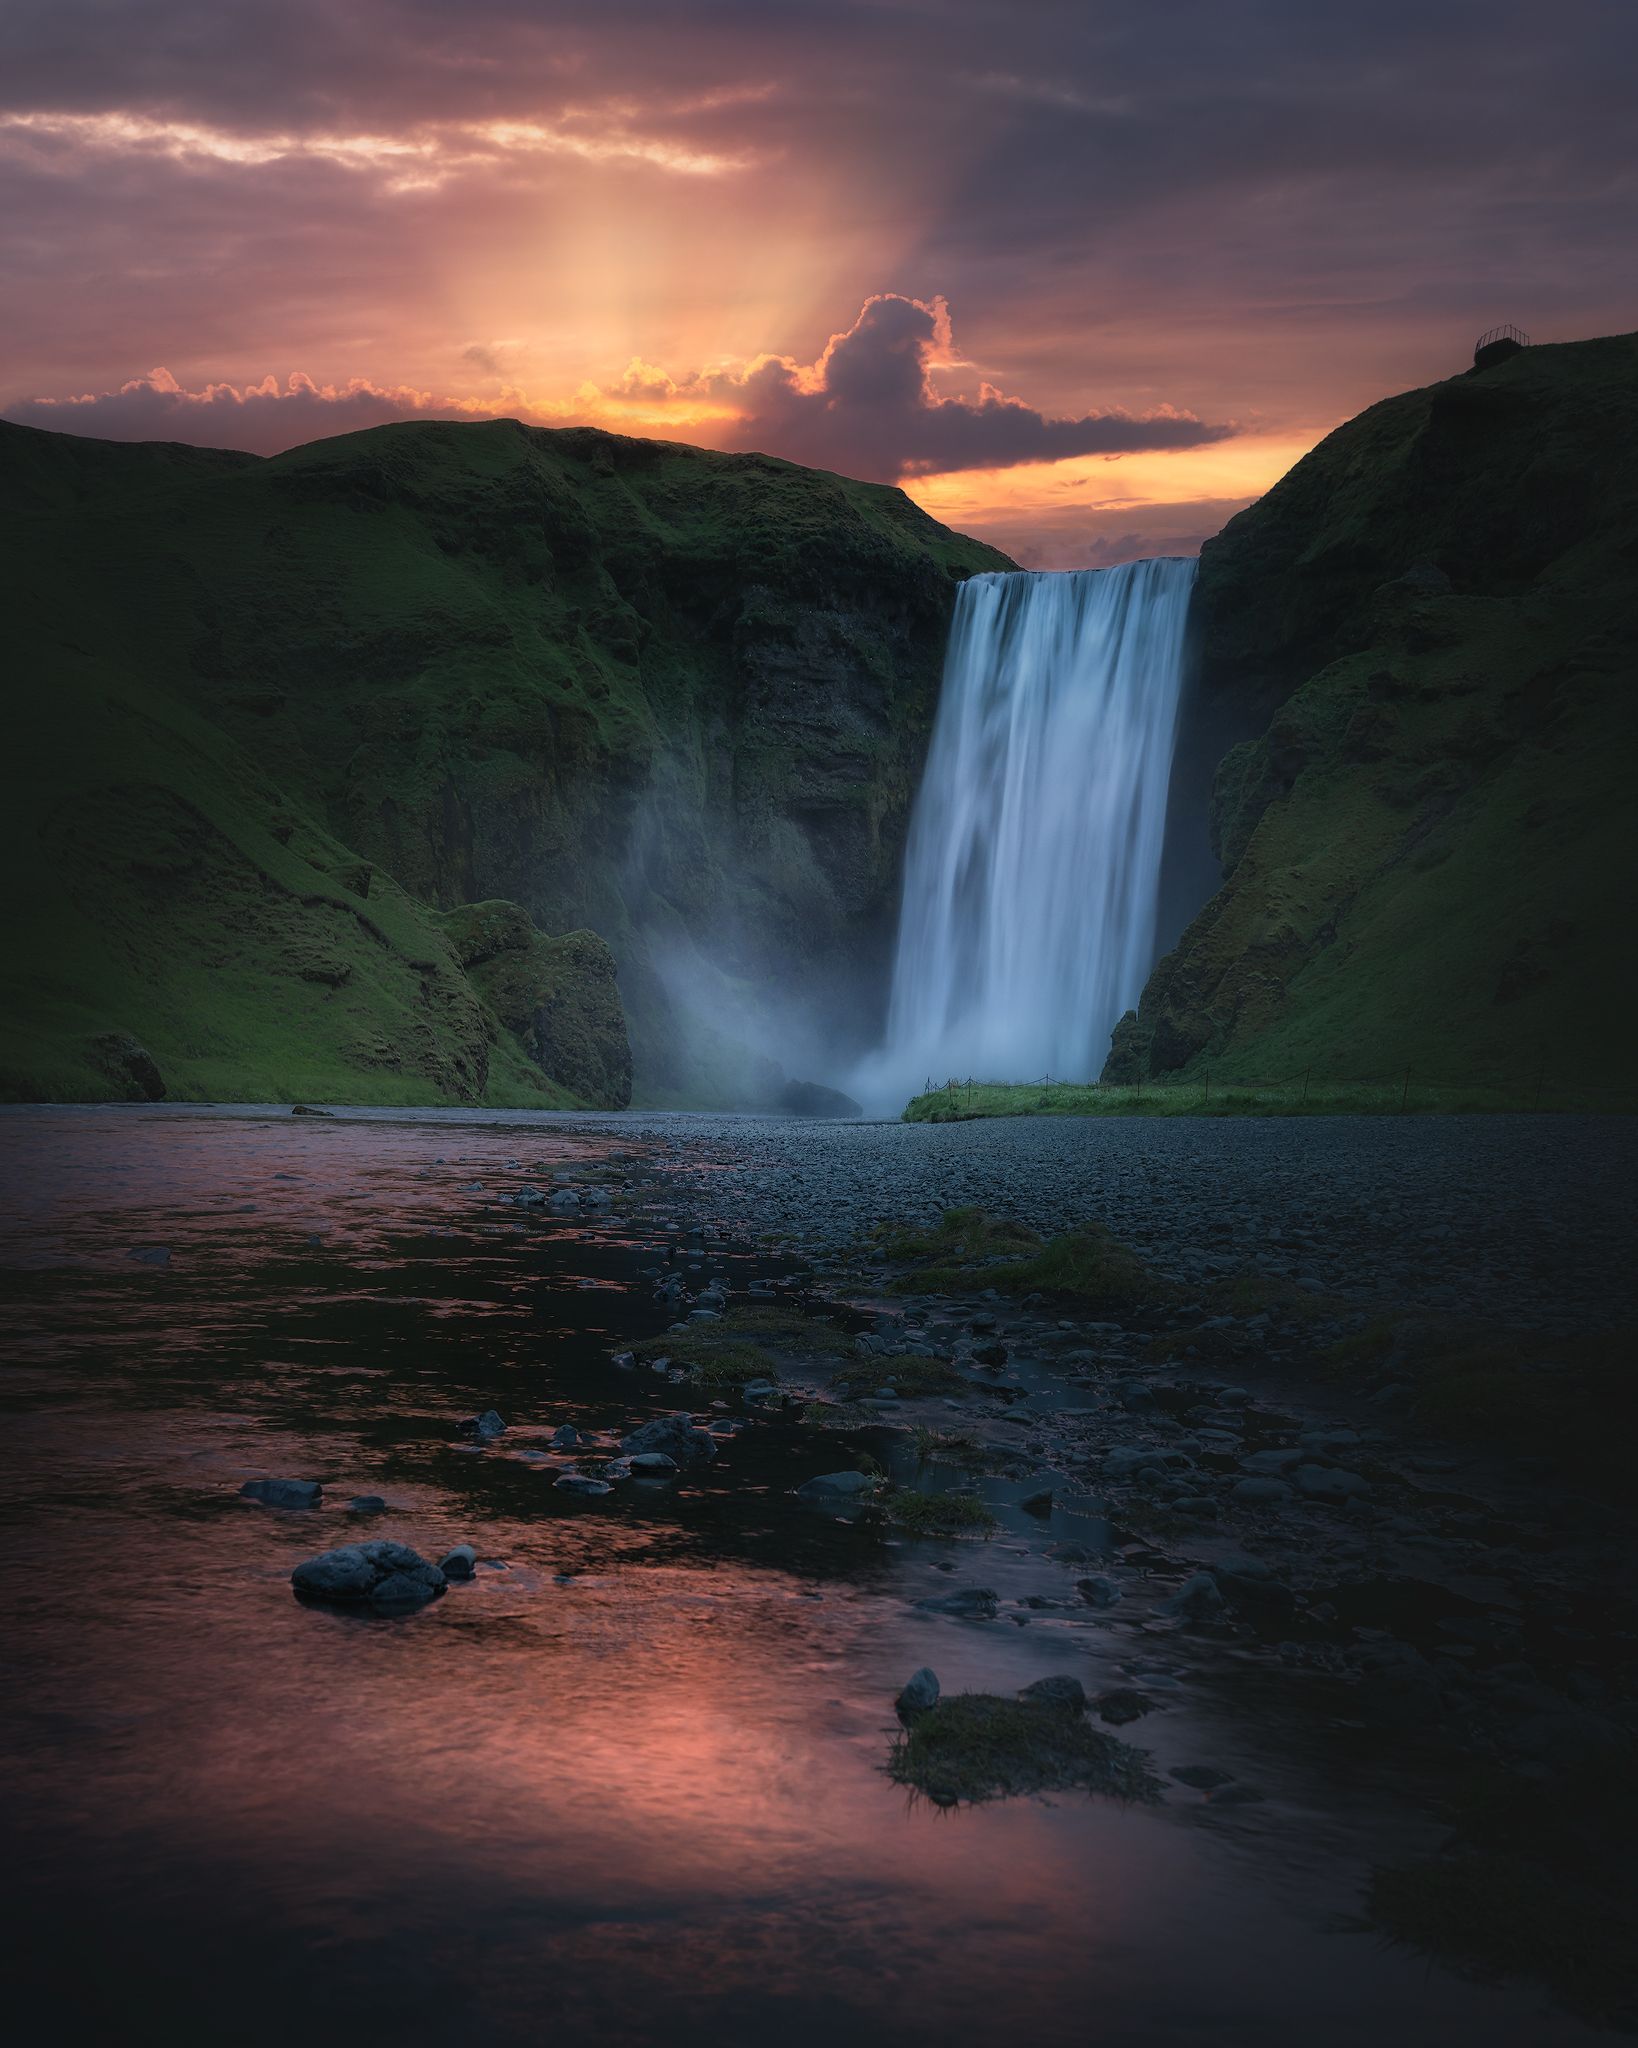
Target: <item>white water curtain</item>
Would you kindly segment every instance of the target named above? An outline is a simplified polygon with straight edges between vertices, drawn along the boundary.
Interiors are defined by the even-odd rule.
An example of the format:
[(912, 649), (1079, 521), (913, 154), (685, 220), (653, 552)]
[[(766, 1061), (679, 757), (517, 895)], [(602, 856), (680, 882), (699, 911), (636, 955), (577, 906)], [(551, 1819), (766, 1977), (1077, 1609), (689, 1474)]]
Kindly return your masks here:
[(1118, 1015), (1134, 1004), (1152, 964), (1166, 801), (1178, 712), (1185, 623), (1196, 563), (1156, 558), (1101, 571), (982, 575), (960, 590), (929, 759), (912, 820), (886, 1046), (873, 1079), (890, 1092), (962, 1074), (986, 1079), (1097, 1078)]

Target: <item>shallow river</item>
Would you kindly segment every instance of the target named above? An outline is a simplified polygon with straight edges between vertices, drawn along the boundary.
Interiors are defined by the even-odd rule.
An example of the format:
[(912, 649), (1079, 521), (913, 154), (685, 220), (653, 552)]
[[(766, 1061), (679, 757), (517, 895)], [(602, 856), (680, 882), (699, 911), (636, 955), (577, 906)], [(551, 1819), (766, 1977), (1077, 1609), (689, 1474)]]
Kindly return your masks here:
[[(1164, 1630), (1139, 1635), (1072, 1609), (974, 1625), (913, 1604), (957, 1585), (1036, 1585), (1043, 1542), (1093, 1528), (1092, 1503), (1056, 1507), (1050, 1528), (1013, 1511), (989, 1545), (897, 1539), (802, 1508), (790, 1490), (850, 1457), (781, 1424), (746, 1432), (700, 1477), (583, 1500), (552, 1488), (551, 1428), (617, 1429), (679, 1402), (612, 1369), (609, 1352), (671, 1320), (640, 1275), (688, 1213), (647, 1177), (646, 1145), (553, 1119), (336, 1121), (122, 1111), (3, 1113), (7, 1608), (0, 1786), (9, 2003), (28, 2040), (235, 2043), (999, 2043), (1028, 2038), (1123, 2044), (1548, 2044), (1592, 2038), (1527, 1989), (1471, 1985), (1383, 1942), (1359, 1920), (1366, 1869), (1435, 1839), (1392, 1758), (1304, 1720)], [(1263, 1796), (1234, 1807), (1174, 1786), (1154, 1809), (1067, 1796), (945, 1811), (908, 1798), (885, 1774), (897, 1686), (925, 1662), (953, 1689), (1011, 1690), (1047, 1672), (1133, 1668), (1179, 1697), (1141, 1730), (1159, 1768), (1209, 1761)], [(434, 1558), (468, 1540), (485, 1561), (477, 1577), (408, 1619), (366, 1619), (297, 1603), (288, 1576), (302, 1557), (367, 1534), (395, 1536)], [(626, 1221), (521, 1220), (495, 1197), (527, 1180), (608, 1170), (638, 1183)], [(250, 1505), (237, 1489), (262, 1474), (321, 1479), (324, 1506), (298, 1514)], [(737, 1284), (777, 1267), (711, 1240), (697, 1260)], [(494, 1447), (474, 1449), (457, 1420), (492, 1405), (514, 1426)], [(391, 1510), (364, 1523), (345, 1502), (380, 1493)]]

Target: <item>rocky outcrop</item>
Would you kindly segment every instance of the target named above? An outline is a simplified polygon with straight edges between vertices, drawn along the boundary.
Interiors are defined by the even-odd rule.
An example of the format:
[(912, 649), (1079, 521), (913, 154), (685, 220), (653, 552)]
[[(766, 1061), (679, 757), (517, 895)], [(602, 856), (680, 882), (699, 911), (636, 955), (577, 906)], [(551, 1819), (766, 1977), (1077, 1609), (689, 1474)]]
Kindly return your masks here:
[(1638, 647), (1638, 336), (1526, 350), (1485, 370), (1385, 402), (1339, 430), (1203, 550), (1193, 622), (1198, 665), (1186, 718), (1222, 741), (1210, 804), (1212, 840), (1224, 880), (1152, 975), (1136, 1014), (1118, 1026), (1105, 1072), (1110, 1081), (1211, 1072), (1228, 1078), (1380, 1080), (1409, 1069), (1428, 1085), (1528, 1087), (1542, 1067), (1591, 1083), (1615, 1073), (1635, 996), (1629, 949), (1610, 942), (1635, 883), (1624, 768), (1638, 738), (1630, 679)]
[(624, 1108), (631, 1098), (632, 1058), (612, 953), (596, 934), (582, 930), (551, 939), (539, 932), (521, 905), (495, 901), (459, 907), (441, 920), (461, 964), (494, 1015), (534, 1063), (580, 1099), (597, 1107)]

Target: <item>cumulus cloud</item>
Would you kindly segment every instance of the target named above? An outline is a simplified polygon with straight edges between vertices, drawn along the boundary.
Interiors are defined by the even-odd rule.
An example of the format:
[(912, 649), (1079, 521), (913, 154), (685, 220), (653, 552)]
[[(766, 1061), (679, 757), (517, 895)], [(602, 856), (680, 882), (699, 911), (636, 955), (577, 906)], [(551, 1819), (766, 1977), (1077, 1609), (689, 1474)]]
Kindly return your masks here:
[(949, 311), (942, 296), (927, 301), (885, 292), (867, 300), (851, 328), (833, 335), (817, 362), (804, 366), (787, 356), (763, 355), (743, 366), (676, 381), (650, 364), (634, 360), (617, 388), (619, 395), (656, 402), (708, 400), (730, 406), (737, 416), (720, 439), (728, 447), (774, 453), (807, 464), (879, 481), (974, 469), (995, 469), (1088, 456), (1195, 447), (1223, 439), (1235, 431), (1167, 406), (1139, 415), (1118, 409), (1054, 418), (984, 382), (975, 398), (939, 395), (933, 371), (957, 363)]
[(169, 440), (269, 454), (311, 440), (405, 419), (489, 416), (499, 409), (471, 400), (442, 400), (408, 386), (384, 387), (362, 377), (323, 386), (297, 371), (281, 386), (272, 375), (246, 386), (217, 381), (189, 391), (165, 368), (157, 368), (110, 391), (62, 398), (29, 398), (7, 408), (4, 417), (21, 424), (115, 440)]

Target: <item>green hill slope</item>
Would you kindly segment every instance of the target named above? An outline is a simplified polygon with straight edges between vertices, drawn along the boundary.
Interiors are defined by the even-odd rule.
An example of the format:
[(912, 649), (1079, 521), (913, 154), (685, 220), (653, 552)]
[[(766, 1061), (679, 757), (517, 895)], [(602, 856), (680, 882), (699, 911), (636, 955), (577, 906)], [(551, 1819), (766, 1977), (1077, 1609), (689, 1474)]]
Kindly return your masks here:
[[(141, 1040), (174, 1094), (350, 1096), (368, 1100), (624, 1100), (631, 1076), (607, 959), (596, 945), (540, 936), (584, 928), (610, 944), (646, 1092), (733, 1095), (749, 1071), (749, 990), (777, 978), (794, 1013), (841, 1010), (887, 940), (899, 846), (933, 706), (955, 579), (1004, 559), (937, 526), (899, 493), (751, 457), (501, 423), (392, 425), (266, 459), (165, 445), (117, 446), (0, 424), (0, 542), (7, 570), (15, 784), (4, 851), (16, 901), (0, 1084), (12, 1095), (134, 1092), (119, 1036)], [(507, 956), (461, 957), (463, 933), (434, 913), (514, 905)]]
[(1638, 721), (1638, 336), (1530, 349), (1488, 369), (1384, 402), (1337, 431), (1203, 551), (1194, 620), (1201, 650), (1193, 719), (1247, 733), (1218, 768), (1211, 824), (1226, 880), (1152, 976), (1137, 1012), (1118, 1027), (1106, 1078), (1197, 1076), (1366, 1080), (1410, 1070), (1425, 1083), (1522, 1082), (1541, 1072), (1578, 1087), (1620, 1081), (1638, 987), (1623, 924), (1638, 876), (1628, 792)]

